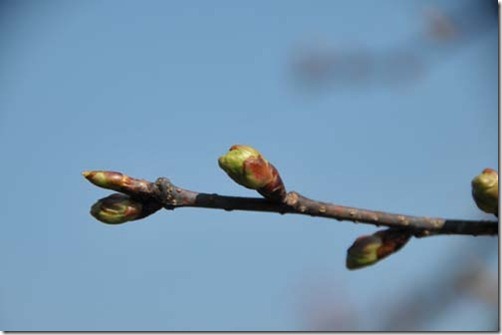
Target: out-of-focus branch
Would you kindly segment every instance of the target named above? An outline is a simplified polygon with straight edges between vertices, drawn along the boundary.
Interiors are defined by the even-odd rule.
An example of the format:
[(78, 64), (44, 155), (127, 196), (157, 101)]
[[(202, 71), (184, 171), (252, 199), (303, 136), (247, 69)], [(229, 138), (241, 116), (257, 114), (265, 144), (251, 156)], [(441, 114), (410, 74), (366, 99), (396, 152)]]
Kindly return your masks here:
[[(450, 250), (451, 254), (445, 259), (440, 267), (447, 270), (425, 279), (415, 281), (413, 288), (408, 294), (394, 297), (386, 302), (390, 312), (386, 317), (379, 320), (378, 329), (389, 331), (430, 331), (435, 329), (428, 328), (433, 320), (463, 299), (474, 299), (485, 305), (486, 310), (478, 309), (477, 312), (488, 318), (486, 328), (478, 331), (492, 331), (498, 329), (498, 282), (497, 269), (492, 267), (491, 257), (498, 257), (497, 245), (495, 241), (487, 243), (470, 239), (470, 243), (461, 243), (457, 249)], [(378, 301), (372, 308), (382, 305)]]
[(498, 6), (496, 1), (471, 1), (467, 4), (454, 10), (435, 5), (425, 7), (419, 20), (423, 22), (424, 28), (418, 33), (412, 34), (393, 46), (379, 50), (351, 45), (332, 45), (328, 42), (313, 44), (311, 39), (297, 46), (292, 50), (290, 62), (290, 72), (293, 83), (298, 84), (302, 87), (317, 90), (324, 88), (336, 87), (340, 88), (365, 86), (374, 84), (380, 87), (396, 85), (400, 87), (405, 83), (412, 83), (452, 55), (458, 54), (457, 50), (470, 44), (497, 28), (498, 12)]

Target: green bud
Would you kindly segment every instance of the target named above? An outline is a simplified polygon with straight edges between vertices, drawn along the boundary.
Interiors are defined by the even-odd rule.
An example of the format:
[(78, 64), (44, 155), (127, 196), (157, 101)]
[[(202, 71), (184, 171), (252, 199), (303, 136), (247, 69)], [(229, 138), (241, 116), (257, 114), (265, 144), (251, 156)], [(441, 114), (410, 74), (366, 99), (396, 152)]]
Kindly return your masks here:
[(357, 269), (371, 265), (400, 250), (409, 240), (411, 236), (409, 233), (398, 229), (389, 229), (378, 231), (372, 235), (359, 237), (355, 241), (352, 246), (348, 249), (346, 261), (346, 267), (351, 270)]
[(227, 173), (229, 177), (239, 184), (247, 188), (256, 190), (265, 197), (271, 200), (279, 201), (284, 198), (286, 193), (284, 185), (276, 168), (263, 157), (260, 152), (250, 146), (240, 145), (233, 145), (230, 149), (228, 153), (218, 159), (219, 166)]
[(122, 194), (114, 194), (101, 199), (92, 206), (90, 213), (98, 220), (104, 223), (111, 224), (119, 224), (138, 219), (142, 217), (142, 213), (143, 207), (142, 203), (132, 200), (129, 196)]
[(472, 187), (472, 195), (477, 206), (484, 212), (494, 214), (498, 217), (498, 172), (490, 168), (486, 168), (477, 176), (473, 179), (471, 183)]
[(352, 246), (348, 249), (346, 261), (346, 267), (349, 269), (356, 269), (370, 265), (375, 263), (378, 261), (378, 257), (377, 250), (382, 246), (383, 242), (381, 238), (377, 236), (369, 235), (371, 236), (363, 236), (356, 239)]
[(140, 195), (141, 194), (148, 195), (151, 191), (151, 183), (145, 180), (137, 179), (130, 177), (129, 176), (119, 172), (109, 171), (85, 171), (81, 174), (88, 180), (95, 185), (104, 188), (128, 194)]
[(127, 188), (131, 186), (132, 182), (132, 178), (119, 172), (109, 171), (83, 171), (83, 176), (95, 185), (100, 187), (117, 191), (122, 191)]
[[(271, 180), (271, 176), (266, 173), (266, 166), (267, 162), (256, 149), (249, 146), (241, 145), (233, 145), (226, 155), (220, 157), (218, 161), (219, 165), (234, 181), (243, 186), (255, 190), (267, 184)], [(246, 162), (252, 162), (257, 166), (262, 168), (264, 173), (252, 173), (255, 171), (245, 168)]]

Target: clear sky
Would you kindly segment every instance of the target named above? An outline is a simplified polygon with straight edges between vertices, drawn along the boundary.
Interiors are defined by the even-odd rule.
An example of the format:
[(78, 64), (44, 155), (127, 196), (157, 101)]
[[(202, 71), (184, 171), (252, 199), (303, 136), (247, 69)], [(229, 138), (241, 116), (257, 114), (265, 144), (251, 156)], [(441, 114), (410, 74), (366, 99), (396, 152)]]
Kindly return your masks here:
[[(235, 185), (219, 168), (216, 159), (235, 143), (255, 146), (279, 169), (287, 188), (317, 199), (351, 206), (417, 215), (470, 219), (491, 219), (476, 208), (470, 196), (470, 180), (487, 166), (498, 169), (497, 58), (497, 21), (492, 16), (483, 21), (486, 28), (454, 43), (455, 47), (444, 47), (438, 42), (421, 42), (425, 7), (454, 12), (479, 1), (194, 1), (24, 1), (2, 1), (0, 12), (0, 149), (2, 153), (1, 232), (0, 329), (12, 330), (389, 330), (395, 320), (393, 314), (419, 299), (424, 286), (451, 293), (453, 304), (443, 304), (439, 297), (419, 300), (426, 311), (443, 305), (413, 330), (495, 330), (498, 313), (475, 296), (442, 281), (461, 263), (479, 263), (497, 279), (497, 239), (488, 237), (437, 237), (412, 241), (400, 252), (370, 268), (353, 272), (345, 269), (346, 250), (357, 236), (374, 232), (376, 227), (300, 216), (193, 209), (160, 212), (144, 220), (113, 227), (102, 224), (88, 215), (91, 204), (109, 193), (88, 183), (79, 173), (91, 169), (108, 169), (151, 180), (164, 175), (183, 188), (229, 195), (256, 196), (254, 192)], [(355, 49), (375, 56), (378, 71), (357, 83), (342, 79), (318, 88), (298, 84), (291, 62), (298, 47), (320, 44), (332, 48), (347, 60)], [(386, 75), (399, 64), (390, 57), (402, 49), (411, 52), (418, 65), (417, 77), (390, 83)]]

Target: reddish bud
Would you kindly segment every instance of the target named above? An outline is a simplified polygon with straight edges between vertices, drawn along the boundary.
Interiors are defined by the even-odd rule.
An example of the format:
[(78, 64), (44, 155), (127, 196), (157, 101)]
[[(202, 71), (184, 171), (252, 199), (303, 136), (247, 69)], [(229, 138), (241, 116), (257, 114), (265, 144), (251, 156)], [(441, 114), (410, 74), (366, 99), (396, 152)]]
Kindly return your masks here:
[(262, 156), (259, 151), (249, 146), (241, 145), (233, 145), (226, 155), (220, 157), (218, 161), (221, 168), (237, 183), (247, 188), (256, 190), (267, 199), (278, 201), (282, 201), (286, 195), (286, 191), (277, 169)]
[(119, 172), (109, 171), (83, 171), (83, 176), (95, 185), (100, 187), (113, 190), (118, 192), (139, 194), (140, 193), (149, 193), (149, 188), (151, 183), (145, 180), (136, 179)]

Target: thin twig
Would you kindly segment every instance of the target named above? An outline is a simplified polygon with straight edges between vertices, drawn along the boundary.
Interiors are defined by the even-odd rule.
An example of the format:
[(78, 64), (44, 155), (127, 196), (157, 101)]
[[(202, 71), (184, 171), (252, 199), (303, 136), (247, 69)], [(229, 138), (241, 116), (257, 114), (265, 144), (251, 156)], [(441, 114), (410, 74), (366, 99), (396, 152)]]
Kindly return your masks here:
[[(82, 175), (94, 184), (100, 187), (120, 192), (129, 196), (137, 203), (141, 203), (141, 214), (133, 218), (135, 220), (143, 218), (152, 214), (162, 207), (171, 210), (181, 207), (191, 207), (221, 209), (228, 211), (236, 210), (298, 214), (335, 219), (341, 221), (348, 221), (389, 227), (395, 229), (404, 230), (411, 235), (418, 237), (452, 234), (459, 235), (498, 235), (498, 222), (494, 221), (454, 220), (448, 219), (413, 216), (361, 209), (313, 200), (303, 196), (296, 192), (289, 192), (280, 200), (256, 198), (225, 196), (214, 194), (200, 193), (180, 188), (171, 183), (167, 178), (158, 178), (155, 183), (145, 180), (132, 178), (119, 172), (107, 171), (85, 171)], [(126, 215), (116, 212), (125, 210), (124, 204), (120, 205), (115, 195), (100, 199), (91, 210), (91, 214), (95, 215), (104, 209), (102, 215), (110, 221), (110, 215)], [(135, 207), (130, 209), (129, 215), (135, 214), (139, 210)], [(119, 221), (127, 221), (126, 217), (119, 216)], [(110, 223), (116, 223), (114, 218)]]
[[(289, 192), (283, 202), (274, 202), (260, 198), (236, 197), (194, 192), (180, 188), (174, 185), (166, 178), (160, 178), (154, 183), (155, 187), (148, 187), (153, 191), (152, 197), (166, 208), (172, 210), (179, 207), (191, 207), (221, 209), (228, 211), (236, 210), (297, 214), (334, 219), (341, 221), (348, 221), (409, 230), (417, 237), (451, 234), (460, 235), (498, 235), (498, 222), (492, 221), (457, 220), (440, 218), (420, 217), (347, 207), (329, 203), (316, 201), (305, 197), (295, 192)], [(134, 192), (127, 193), (134, 197)]]

